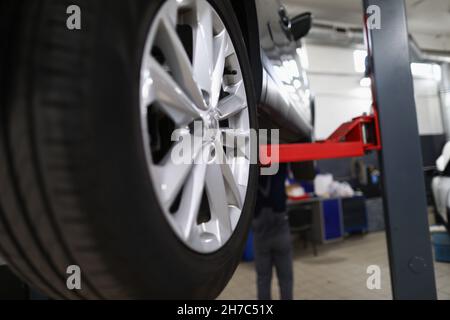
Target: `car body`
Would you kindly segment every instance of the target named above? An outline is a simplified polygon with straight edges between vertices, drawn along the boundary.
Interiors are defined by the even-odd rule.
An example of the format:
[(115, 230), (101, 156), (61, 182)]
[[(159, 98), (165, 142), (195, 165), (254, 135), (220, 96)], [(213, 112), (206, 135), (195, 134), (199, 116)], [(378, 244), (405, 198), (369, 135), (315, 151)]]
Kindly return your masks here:
[(289, 35), (289, 22), (283, 22), (282, 18), (287, 16), (286, 11), (279, 1), (267, 0), (257, 0), (256, 5), (258, 17), (261, 51), (261, 57), (263, 68), (263, 83), (260, 107), (265, 114), (269, 115), (276, 125), (284, 130), (288, 130), (295, 134), (311, 136), (313, 128), (313, 121), (312, 98), (305, 69), (300, 58), (301, 40), (295, 41)]
[[(309, 139), (313, 136), (314, 114), (314, 108), (313, 97), (310, 89), (305, 67), (301, 58), (302, 50), (301, 38), (296, 40), (291, 36), (290, 31), (292, 20), (280, 0), (257, 0), (253, 1), (245, 1), (245, 5), (235, 5), (235, 9), (238, 15), (241, 10), (245, 10), (247, 14), (247, 23), (241, 25), (244, 34), (253, 33), (255, 28), (250, 22), (256, 22), (259, 42), (255, 44), (255, 38), (248, 36), (247, 41), (251, 63), (254, 70), (254, 78), (257, 94), (260, 98), (259, 110), (261, 128), (280, 129), (283, 140), (288, 142), (299, 141), (305, 138)], [(256, 50), (252, 47), (259, 46)]]

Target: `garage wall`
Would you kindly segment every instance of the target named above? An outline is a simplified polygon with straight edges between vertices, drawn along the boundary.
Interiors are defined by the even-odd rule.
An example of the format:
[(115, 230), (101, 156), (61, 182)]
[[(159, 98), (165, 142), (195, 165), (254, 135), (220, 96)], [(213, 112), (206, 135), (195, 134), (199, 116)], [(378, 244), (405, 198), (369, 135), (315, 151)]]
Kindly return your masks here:
[(414, 77), (414, 84), (416, 107), (419, 125), (419, 131), (421, 135), (439, 135), (444, 133), (444, 129), (439, 93), (439, 83), (432, 80)]
[(450, 141), (450, 64), (444, 63), (442, 66), (442, 80), (440, 90), (441, 104), (443, 107), (444, 129), (446, 130), (446, 138)]
[[(317, 139), (325, 139), (342, 123), (365, 113), (370, 113), (372, 100), (370, 87), (361, 87), (360, 83), (364, 72), (355, 70), (354, 48), (343, 48), (328, 46), (307, 44), (305, 48), (308, 58), (308, 72), (311, 88), (316, 98), (316, 123), (315, 133)], [(439, 82), (426, 76), (415, 76), (414, 81), (419, 127), (421, 135), (438, 135), (444, 132), (440, 107)]]
[(342, 123), (348, 121), (357, 116), (370, 111), (371, 101), (371, 94), (369, 88), (361, 88), (360, 81), (363, 75), (355, 71), (352, 49), (313, 45), (307, 45), (305, 49), (307, 53), (309, 62), (308, 72), (311, 88), (316, 100), (316, 125), (315, 133), (317, 139), (325, 139)]

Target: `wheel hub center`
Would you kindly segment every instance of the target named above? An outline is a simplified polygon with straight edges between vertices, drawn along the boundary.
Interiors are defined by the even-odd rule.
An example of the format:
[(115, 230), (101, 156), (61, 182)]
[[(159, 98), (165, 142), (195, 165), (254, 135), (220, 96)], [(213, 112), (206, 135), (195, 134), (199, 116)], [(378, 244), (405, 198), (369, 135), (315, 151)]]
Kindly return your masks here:
[(214, 111), (213, 113), (209, 113), (206, 118), (206, 127), (209, 129), (214, 129), (218, 130), (219, 128), (219, 122), (217, 114)]
[(215, 112), (211, 112), (207, 114), (203, 120), (204, 124), (204, 130), (205, 130), (204, 134), (206, 139), (204, 140), (211, 142), (213, 142), (217, 140), (219, 136), (219, 132), (220, 126), (217, 113)]

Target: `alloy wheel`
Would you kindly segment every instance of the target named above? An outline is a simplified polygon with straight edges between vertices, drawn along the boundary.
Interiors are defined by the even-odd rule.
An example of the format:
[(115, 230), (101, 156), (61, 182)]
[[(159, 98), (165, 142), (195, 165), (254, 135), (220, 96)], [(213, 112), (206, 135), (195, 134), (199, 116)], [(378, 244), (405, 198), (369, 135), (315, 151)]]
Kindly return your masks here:
[[(147, 37), (141, 66), (140, 99), (142, 134), (149, 172), (160, 205), (168, 222), (179, 239), (192, 250), (203, 254), (215, 252), (224, 246), (231, 237), (239, 222), (247, 194), (250, 166), (250, 123), (246, 91), (239, 60), (229, 33), (220, 16), (206, 0), (168, 0), (163, 4), (151, 24)], [(178, 154), (183, 161), (176, 161), (173, 156)]]

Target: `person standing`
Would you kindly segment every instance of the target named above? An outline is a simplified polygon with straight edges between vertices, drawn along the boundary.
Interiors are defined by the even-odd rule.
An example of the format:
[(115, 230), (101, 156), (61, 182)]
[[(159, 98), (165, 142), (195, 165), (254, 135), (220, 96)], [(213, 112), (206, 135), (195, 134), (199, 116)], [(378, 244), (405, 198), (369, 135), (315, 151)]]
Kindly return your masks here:
[(275, 176), (261, 176), (258, 189), (257, 201), (253, 223), (254, 241), (255, 264), (257, 277), (258, 300), (271, 300), (271, 290), (273, 267), (275, 267), (280, 289), (280, 295), (282, 300), (293, 300), (293, 267), (292, 248), (290, 230), (286, 209), (287, 198), (285, 188), (285, 183), (287, 176), (287, 165), (281, 164), (279, 171)]

